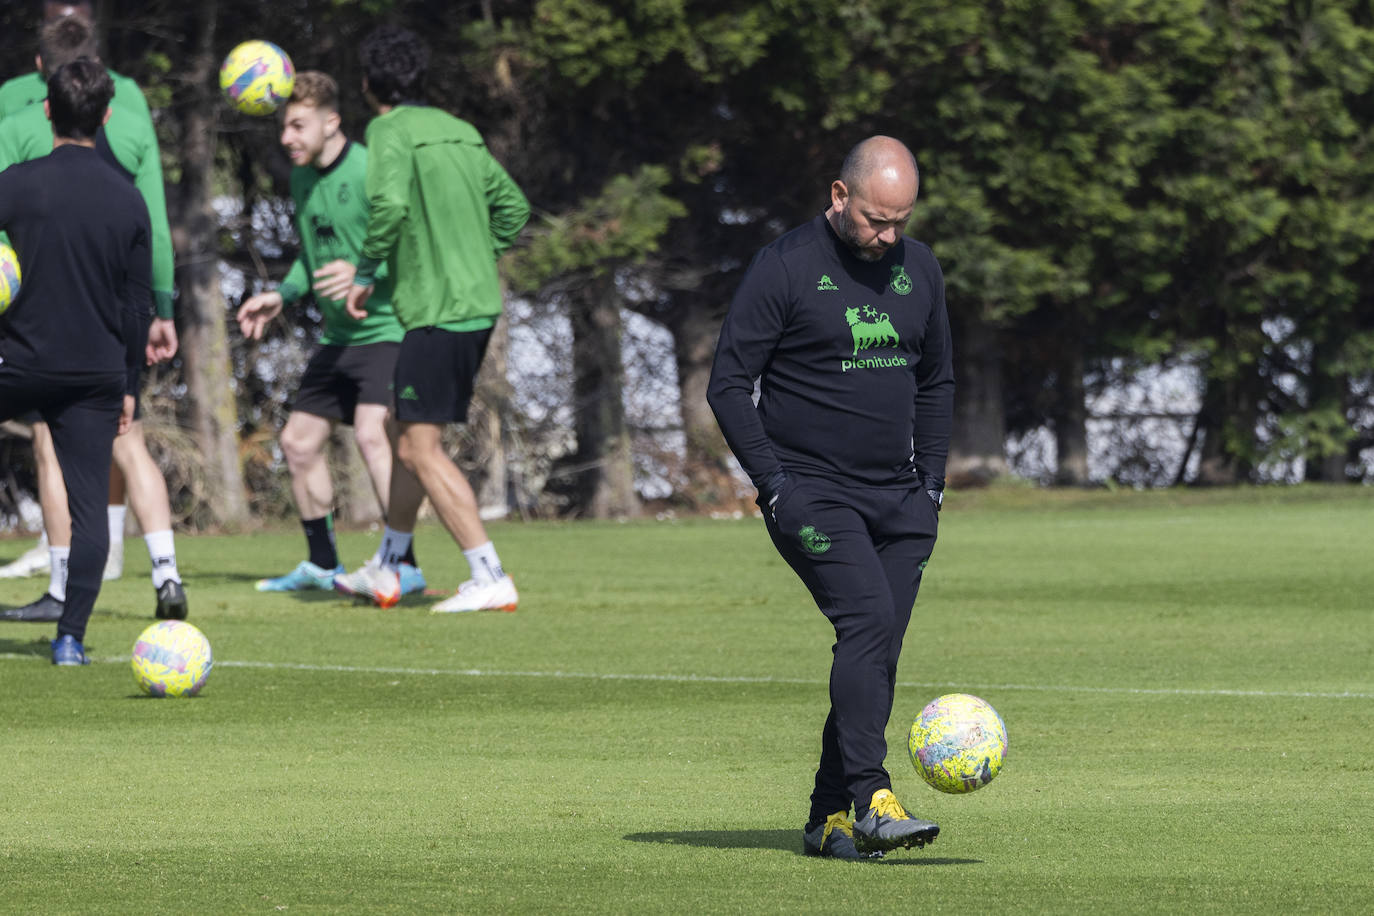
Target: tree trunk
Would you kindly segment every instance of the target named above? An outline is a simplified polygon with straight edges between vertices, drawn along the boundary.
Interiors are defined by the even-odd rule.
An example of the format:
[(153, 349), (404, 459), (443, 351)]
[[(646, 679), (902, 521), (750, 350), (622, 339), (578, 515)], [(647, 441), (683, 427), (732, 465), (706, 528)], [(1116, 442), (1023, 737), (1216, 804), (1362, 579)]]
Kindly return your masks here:
[(634, 487), (631, 438), (624, 407), (624, 372), (622, 354), (622, 316), (612, 274), (591, 280), (569, 294), (569, 315), (573, 332), (574, 426), (578, 449), (575, 459), (575, 510), (588, 517), (601, 518), (638, 516), (642, 508)]
[(682, 294), (683, 303), (669, 315), (668, 326), (673, 335), (675, 360), (679, 386), (679, 400), (685, 443), (683, 492), (676, 494), (679, 501), (695, 508), (718, 506), (738, 507), (740, 503), (752, 500), (753, 488), (738, 478), (732, 469), (730, 452), (707, 401), (706, 394), (725, 301), (713, 300), (710, 292)]
[(475, 402), (470, 431), (481, 462), (481, 475), (476, 491), (480, 514), (483, 519), (505, 518), (509, 513), (507, 456), (503, 420), (511, 399), (511, 387), (507, 379), (509, 344), (508, 319), (503, 317), (495, 327), (476, 382), (478, 397)]
[(951, 315), (955, 348), (954, 370), (956, 381), (953, 434), (946, 476), (954, 486), (980, 485), (1008, 472), (1005, 451), (1006, 427), (1002, 388), (1001, 353), (997, 330), (980, 316), (971, 316), (954, 309)]
[(1200, 486), (1225, 486), (1247, 482), (1253, 470), (1253, 462), (1244, 455), (1244, 443), (1253, 442), (1256, 417), (1255, 401), (1246, 392), (1244, 381), (1240, 379), (1220, 379), (1209, 375), (1206, 379), (1198, 423), (1202, 439), (1198, 474), (1193, 483)]
[(218, 287), (217, 221), (211, 206), (216, 146), (216, 114), (220, 101), (214, 85), (219, 60), (215, 46), (216, 0), (205, 0), (188, 8), (188, 40), (196, 46), (186, 75), (187, 83), (173, 108), (181, 127), (182, 171), (175, 222), (181, 255), (177, 273), (180, 292), (181, 354), (193, 434), (204, 459), (212, 522), (240, 524), (248, 520), (248, 506), (238, 454), (237, 417), (227, 329), (226, 307)]
[(1084, 384), (1085, 364), (1081, 347), (1067, 344), (1068, 350), (1064, 353), (1058, 376), (1057, 396), (1053, 409), (1053, 422), (1057, 449), (1056, 486), (1085, 486), (1089, 483), (1086, 394)]
[[(1341, 372), (1332, 372), (1328, 367), (1339, 355), (1340, 345), (1318, 337), (1314, 344), (1308, 381), (1308, 409), (1313, 411), (1345, 414), (1351, 388), (1350, 376)], [(1310, 481), (1333, 482), (1350, 482), (1347, 472), (1351, 442), (1355, 437), (1353, 430), (1349, 430), (1348, 438), (1338, 446), (1334, 443), (1308, 444), (1310, 452), (1305, 464), (1304, 478)], [(1358, 458), (1352, 463), (1358, 464)]]

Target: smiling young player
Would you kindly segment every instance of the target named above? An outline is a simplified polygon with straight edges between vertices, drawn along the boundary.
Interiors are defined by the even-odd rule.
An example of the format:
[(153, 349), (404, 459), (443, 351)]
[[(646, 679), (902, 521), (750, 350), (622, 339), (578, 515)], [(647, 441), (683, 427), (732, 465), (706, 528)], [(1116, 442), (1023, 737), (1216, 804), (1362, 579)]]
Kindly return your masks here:
[[(312, 293), (324, 316), (322, 337), (305, 371), (280, 440), (292, 478), (292, 487), (306, 536), (308, 557), (287, 574), (256, 583), (260, 592), (334, 588), (334, 576), (345, 571), (338, 558), (333, 529), (333, 488), (325, 452), (334, 425), (349, 424), (385, 515), (389, 508), (394, 455), (388, 431), (392, 376), (404, 332), (391, 307), (392, 284), (384, 272), (379, 278), (376, 305), (363, 321), (346, 314), (343, 301), (352, 283), (369, 213), (365, 189), (367, 149), (349, 140), (341, 128), (336, 81), (324, 73), (308, 70), (297, 75), (293, 95), (285, 107), (281, 140), (294, 166), (290, 181), (301, 251), (277, 290), (259, 293), (242, 304), (237, 317), (244, 335), (260, 340), (267, 324), (287, 305)], [(425, 582), (409, 551), (399, 568), (401, 594), (423, 590)], [(400, 468), (397, 475), (403, 498), (418, 503), (424, 497), (413, 477)]]

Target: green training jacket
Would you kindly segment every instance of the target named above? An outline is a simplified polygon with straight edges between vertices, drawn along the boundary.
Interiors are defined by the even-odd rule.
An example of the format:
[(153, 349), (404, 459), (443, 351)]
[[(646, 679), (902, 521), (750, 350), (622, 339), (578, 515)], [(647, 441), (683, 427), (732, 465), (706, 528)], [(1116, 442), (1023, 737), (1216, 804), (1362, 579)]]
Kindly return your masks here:
[[(46, 82), (37, 71), (8, 80), (0, 86), (0, 119), (26, 107), (31, 103), (44, 101), (47, 96)], [(150, 111), (143, 93), (135, 81), (111, 70), (107, 70), (115, 84), (115, 95), (111, 105), (123, 106), (139, 112), (151, 120)]]
[[(111, 103), (111, 117), (102, 130), (103, 137), (115, 159), (130, 175), (148, 208), (152, 230), (152, 288), (157, 317), (169, 319), (173, 317), (174, 257), (168, 220), (159, 145), (146, 101), (134, 82), (111, 71), (117, 92)], [(53, 136), (50, 122), (41, 103), (46, 97), (46, 86), (36, 73), (9, 81), (0, 87), (0, 106), (6, 113), (0, 116), (0, 169), (47, 155), (53, 150)], [(6, 108), (9, 102), (21, 98), (29, 99), (20, 108)], [(37, 81), (36, 91), (31, 82)]]
[[(279, 288), (284, 302), (293, 303), (312, 291), (314, 270), (333, 260), (355, 261), (361, 248), (368, 224), (368, 209), (365, 191), (368, 156), (366, 147), (349, 141), (334, 162), (322, 169), (307, 165), (293, 168), (290, 178), (290, 192), (296, 207), (295, 221), (300, 239), (300, 251)], [(315, 296), (323, 314), (322, 344), (344, 346), (401, 340), (405, 334), (392, 309), (392, 281), (385, 268), (378, 275), (375, 289), (367, 304), (368, 317), (360, 322), (347, 315), (343, 300), (328, 300)]]
[(478, 131), (470, 124), (431, 106), (403, 104), (373, 119), (365, 132), (369, 156), (366, 190), (371, 212), (358, 266), (358, 283), (369, 283), (384, 260), (395, 280), (393, 306), (405, 330), (432, 326), (459, 332), (492, 327), (501, 311), (502, 299), (495, 259), (513, 244), (529, 216), (529, 205), (522, 191), (488, 151)]

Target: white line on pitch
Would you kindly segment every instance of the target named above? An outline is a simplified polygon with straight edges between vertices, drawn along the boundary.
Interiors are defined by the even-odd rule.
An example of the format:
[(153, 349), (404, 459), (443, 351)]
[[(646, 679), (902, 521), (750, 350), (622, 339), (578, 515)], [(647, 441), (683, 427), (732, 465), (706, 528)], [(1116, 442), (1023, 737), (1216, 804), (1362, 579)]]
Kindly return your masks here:
[[(757, 676), (719, 676), (688, 674), (646, 674), (561, 671), (530, 671), (483, 669), (429, 669), (236, 661), (222, 661), (214, 664), (225, 667), (418, 676), (497, 677), (693, 683), (762, 684), (825, 686), (828, 681), (813, 679)], [(1374, 699), (1374, 693), (1351, 692), (1273, 691), (1227, 689), (1149, 688), (1008, 684), (956, 684), (952, 682), (929, 682), (899, 681), (897, 686), (928, 688), (962, 687), (966, 689), (1140, 695), (1211, 696), (1274, 698)]]
[[(605, 673), (554, 670), (550, 671), (531, 671), (488, 669), (449, 669), (376, 666), (327, 665), (229, 660), (216, 660), (215, 667), (293, 671), (415, 676), (497, 677), (648, 682), (825, 686), (825, 680), (761, 676), (720, 676), (689, 674)], [(948, 688), (985, 691), (1010, 691), (1165, 696), (1200, 696), (1270, 698), (1350, 699), (1365, 700), (1374, 699), (1374, 693), (1349, 691), (1337, 692), (1307, 691), (1272, 691), (1217, 688), (1156, 688), (1026, 684), (899, 681), (897, 686), (933, 689)], [(15, 653), (0, 653), (0, 659), (31, 659), (42, 656)], [(100, 663), (128, 663), (128, 657), (95, 658)]]

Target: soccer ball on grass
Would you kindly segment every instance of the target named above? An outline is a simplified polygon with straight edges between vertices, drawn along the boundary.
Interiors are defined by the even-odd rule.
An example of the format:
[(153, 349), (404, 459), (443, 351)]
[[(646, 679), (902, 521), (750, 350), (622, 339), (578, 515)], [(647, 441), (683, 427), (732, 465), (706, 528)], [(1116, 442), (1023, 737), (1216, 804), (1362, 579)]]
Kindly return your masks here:
[(202, 689), (212, 668), (212, 654), (208, 639), (194, 626), (181, 620), (164, 620), (150, 626), (140, 635), (133, 649), (132, 664), (135, 680), (144, 692), (155, 697), (171, 697), (194, 696)]
[(931, 701), (911, 725), (908, 741), (910, 756), (915, 768), (927, 784), (944, 793), (961, 794), (971, 792), (991, 782), (1001, 769), (1007, 748), (1007, 733), (1002, 719), (990, 704), (978, 697), (966, 694), (948, 694)]
[(221, 66), (219, 76), (221, 89), (231, 106), (245, 114), (259, 116), (271, 114), (290, 97), (294, 88), (295, 70), (290, 57), (279, 47), (267, 41), (251, 40), (238, 45), (227, 56)]

